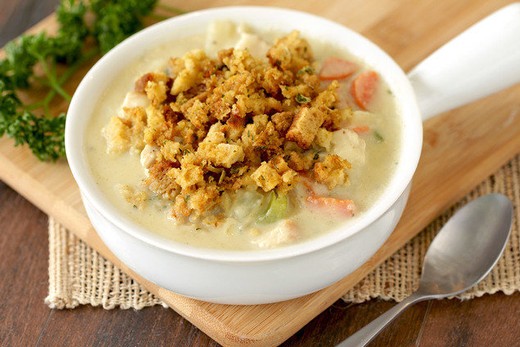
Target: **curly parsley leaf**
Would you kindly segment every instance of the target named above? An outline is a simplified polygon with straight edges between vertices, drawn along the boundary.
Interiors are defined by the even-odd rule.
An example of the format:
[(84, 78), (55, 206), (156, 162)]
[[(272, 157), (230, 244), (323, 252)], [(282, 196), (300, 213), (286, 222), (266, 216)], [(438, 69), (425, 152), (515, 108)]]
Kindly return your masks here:
[(15, 118), (17, 114), (17, 109), (21, 103), (16, 95), (13, 90), (10, 90), (6, 83), (2, 80), (0, 80), (0, 137), (4, 135), (7, 131), (8, 126), (12, 123)]
[(13, 90), (8, 89), (4, 82), (0, 79), (0, 137), (5, 134), (14, 139), (16, 145), (27, 144), (38, 159), (45, 161), (53, 161), (65, 155), (64, 138), (65, 114), (61, 114), (57, 117), (51, 118), (39, 117), (26, 110), (20, 109), (22, 104)]
[[(65, 113), (55, 116), (49, 113), (50, 103), (58, 95), (68, 102), (72, 98), (63, 87), (65, 83), (79, 67), (99, 52), (105, 53), (126, 38), (134, 33), (142, 27), (142, 19), (152, 11), (157, 4), (157, 0), (62, 0), (56, 10), (56, 16), (59, 27), (55, 35), (51, 36), (44, 32), (32, 35), (23, 35), (19, 38), (8, 43), (5, 47), (5, 58), (0, 60), (0, 137), (6, 135), (14, 139), (16, 145), (27, 144), (38, 159), (46, 161), (54, 161), (65, 155), (64, 142)], [(30, 105), (24, 105), (17, 95), (17, 90), (28, 88), (36, 81), (42, 86), (48, 87), (48, 93), (42, 100)], [(86, 43), (91, 36), (99, 46), (86, 52)], [(57, 68), (58, 64), (66, 64), (68, 68), (58, 75)], [(183, 12), (177, 9), (171, 9), (176, 14)], [(93, 19), (85, 20), (90, 14)], [(41, 110), (40, 115), (35, 110)]]
[(18, 115), (12, 123), (7, 127), (7, 134), (14, 139), (16, 145), (23, 144), (27, 144), (37, 158), (43, 161), (54, 161), (65, 155), (64, 140), (64, 132), (66, 115), (62, 112), (59, 116), (52, 118), (48, 118), (38, 117), (28, 111), (23, 111), (22, 115)]
[(62, 1), (56, 11), (57, 20), (60, 25), (57, 35), (53, 38), (54, 44), (54, 54), (57, 60), (58, 61), (70, 64), (78, 60), (81, 54), (85, 38), (89, 35), (89, 30), (85, 22), (85, 16), (87, 12), (87, 6), (81, 1), (70, 0), (68, 1)]
[(30, 49), (39, 38), (44, 35), (43, 33), (38, 35), (25, 36), (25, 35), (14, 41), (9, 42), (5, 47), (6, 58), (3, 63), (5, 72), (5, 76), (1, 76), (6, 78), (5, 83), (14, 88), (27, 88), (29, 85), (29, 79), (33, 74), (33, 68), (37, 61), (36, 57), (29, 53)]
[(144, 0), (114, 1), (110, 2), (97, 0), (91, 2), (91, 7), (97, 18), (93, 29), (93, 33), (99, 44), (100, 48), (103, 53), (107, 52), (119, 43), (137, 31), (142, 27), (142, 18), (150, 13), (156, 4), (157, 0)]

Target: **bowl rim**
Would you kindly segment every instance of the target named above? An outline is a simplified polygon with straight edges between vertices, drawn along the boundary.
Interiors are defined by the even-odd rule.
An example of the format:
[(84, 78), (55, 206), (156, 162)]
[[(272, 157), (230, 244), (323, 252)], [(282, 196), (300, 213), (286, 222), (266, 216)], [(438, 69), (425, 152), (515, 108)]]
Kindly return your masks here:
[[(419, 161), (422, 145), (422, 122), (414, 91), (406, 75), (393, 59), (380, 48), (360, 34), (334, 21), (315, 15), (291, 9), (265, 6), (229, 6), (196, 11), (169, 19), (150, 26), (129, 37), (101, 58), (86, 74), (75, 92), (69, 107), (65, 131), (65, 144), (67, 157), (71, 171), (79, 187), (82, 197), (90, 202), (92, 206), (113, 224), (135, 238), (161, 249), (194, 258), (228, 262), (240, 262), (267, 261), (298, 256), (332, 246), (362, 231), (379, 218), (397, 201), (411, 181)], [(365, 61), (369, 53), (385, 64), (385, 71), (377, 71), (382, 74), (389, 85), (399, 86), (397, 94), (392, 88), (401, 114), (401, 145), (399, 163), (388, 186), (373, 205), (354, 220), (348, 222), (349, 228), (339, 228), (302, 242), (273, 249), (257, 250), (229, 250), (206, 248), (191, 246), (157, 235), (132, 221), (114, 206), (96, 185), (90, 171), (84, 148), (85, 127), (80, 127), (86, 119), (80, 116), (88, 101), (96, 106), (98, 99), (93, 104), (88, 97), (92, 92), (98, 76), (108, 72), (107, 65), (114, 65), (139, 44), (145, 44), (169, 30), (196, 23), (208, 23), (212, 20), (226, 18), (246, 18), (254, 14), (254, 19), (261, 18), (298, 18), (301, 22), (318, 24), (321, 31), (326, 30), (341, 33), (365, 50), (360, 58)], [(299, 24), (296, 28), (300, 30), (311, 24)], [(397, 98), (405, 98), (407, 102), (400, 102)]]

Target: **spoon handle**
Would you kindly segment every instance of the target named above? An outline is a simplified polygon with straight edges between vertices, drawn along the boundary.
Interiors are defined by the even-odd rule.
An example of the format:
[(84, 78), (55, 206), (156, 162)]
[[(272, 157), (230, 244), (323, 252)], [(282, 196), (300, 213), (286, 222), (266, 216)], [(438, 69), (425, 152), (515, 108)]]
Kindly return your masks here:
[(428, 299), (426, 297), (414, 293), (367, 325), (339, 344), (335, 347), (358, 347), (365, 346), (374, 338), (394, 319), (410, 306), (420, 301)]

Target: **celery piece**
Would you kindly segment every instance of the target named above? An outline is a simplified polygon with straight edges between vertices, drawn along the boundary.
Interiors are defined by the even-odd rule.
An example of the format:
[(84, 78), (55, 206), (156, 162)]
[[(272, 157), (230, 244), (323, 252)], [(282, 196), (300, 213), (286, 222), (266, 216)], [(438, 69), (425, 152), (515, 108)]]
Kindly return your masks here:
[(288, 213), (289, 209), (289, 203), (287, 195), (283, 194), (277, 194), (271, 193), (271, 197), (270, 200), (269, 205), (265, 213), (258, 218), (258, 222), (263, 223), (272, 223), (286, 217)]
[(384, 142), (384, 138), (383, 137), (378, 131), (374, 131), (374, 133), (373, 134), (376, 141), (378, 143)]

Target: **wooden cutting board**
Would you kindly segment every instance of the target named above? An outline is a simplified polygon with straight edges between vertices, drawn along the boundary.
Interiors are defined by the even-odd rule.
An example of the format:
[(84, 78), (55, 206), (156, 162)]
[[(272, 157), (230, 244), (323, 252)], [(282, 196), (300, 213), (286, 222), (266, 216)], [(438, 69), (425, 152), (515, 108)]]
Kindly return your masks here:
[[(520, 151), (520, 84), (480, 101), (430, 120), (425, 125), (425, 139), (422, 158), (415, 176), (409, 203), (398, 227), (381, 249), (357, 271), (328, 288), (301, 298), (269, 305), (244, 306), (217, 305), (182, 297), (159, 287), (139, 277), (118, 260), (103, 243), (91, 226), (81, 203), (78, 190), (65, 161), (52, 164), (38, 162), (25, 147), (13, 148), (13, 142), (7, 138), (0, 139), (0, 178), (48, 214), (53, 216), (79, 237), (163, 300), (173, 309), (221, 344), (239, 346), (267, 346), (280, 344), (333, 303), (378, 265), (395, 252), (437, 216), (465, 195), (474, 187)], [(264, 1), (262, 4), (294, 8), (317, 14), (339, 22), (365, 35), (386, 50), (407, 71), (445, 42), (475, 22), (512, 1), (466, 0), (424, 0), (419, 2), (391, 0), (363, 1), (296, 1)], [(197, 0), (185, 3), (171, 0), (169, 4), (189, 10), (233, 4), (233, 1)], [(54, 31), (55, 21), (52, 15), (32, 29)], [(74, 76), (67, 89), (73, 91), (85, 72), (87, 67)], [(36, 98), (37, 93), (28, 93), (23, 97), (30, 100)], [(56, 110), (63, 109), (66, 105), (53, 105)], [(241, 4), (257, 4), (253, 1), (241, 1)]]

